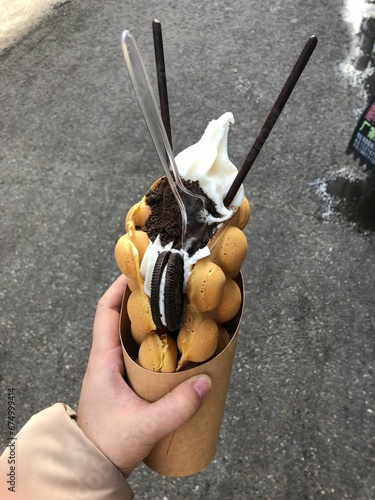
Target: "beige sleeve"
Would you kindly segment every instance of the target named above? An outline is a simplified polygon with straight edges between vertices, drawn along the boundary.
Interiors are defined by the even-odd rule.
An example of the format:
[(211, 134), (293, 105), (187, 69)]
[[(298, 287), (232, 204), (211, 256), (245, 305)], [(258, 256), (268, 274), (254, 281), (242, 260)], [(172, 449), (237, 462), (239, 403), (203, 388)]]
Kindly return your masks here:
[(0, 458), (0, 499), (45, 500), (104, 500), (127, 500), (133, 498), (133, 492), (122, 474), (85, 435), (78, 426), (75, 420), (75, 412), (65, 404), (57, 403), (33, 416), (10, 443)]

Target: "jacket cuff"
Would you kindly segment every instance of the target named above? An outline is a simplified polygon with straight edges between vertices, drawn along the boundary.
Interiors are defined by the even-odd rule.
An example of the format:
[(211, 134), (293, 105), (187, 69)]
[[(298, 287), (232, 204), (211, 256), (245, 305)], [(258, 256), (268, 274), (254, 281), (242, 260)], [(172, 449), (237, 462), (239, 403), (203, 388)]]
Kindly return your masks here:
[(9, 444), (0, 459), (0, 498), (39, 499), (80, 499), (101, 500), (105, 498), (111, 500), (127, 500), (133, 498), (133, 492), (123, 475), (95, 445), (90, 441), (78, 426), (75, 420), (76, 414), (70, 407), (62, 403), (58, 403), (34, 415), (20, 431), (14, 439), (14, 460), (15, 492), (8, 489), (9, 459), (12, 443)]

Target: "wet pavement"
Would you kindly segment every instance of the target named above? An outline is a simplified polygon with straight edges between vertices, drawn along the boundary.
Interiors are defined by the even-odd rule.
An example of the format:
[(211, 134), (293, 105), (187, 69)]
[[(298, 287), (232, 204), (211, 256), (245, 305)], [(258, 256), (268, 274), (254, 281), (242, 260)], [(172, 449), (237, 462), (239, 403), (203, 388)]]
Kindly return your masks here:
[(360, 231), (375, 231), (375, 175), (369, 175), (364, 178), (347, 178), (343, 176), (335, 176), (334, 178), (323, 181), (319, 184), (324, 188), (326, 197), (328, 198), (331, 206), (331, 215), (336, 214), (340, 214), (343, 220), (353, 224)]
[[(267, 8), (259, 1), (188, 3), (129, 1), (86, 2), (62, 1), (54, 11), (14, 46), (0, 54), (1, 74), (0, 86), (1, 244), (2, 270), (1, 305), (1, 422), (5, 421), (7, 388), (15, 387), (17, 423), (21, 427), (33, 413), (59, 400), (76, 407), (90, 346), (92, 320), (98, 298), (118, 273), (112, 252), (117, 239), (123, 232), (124, 213), (143, 195), (161, 171), (129, 81), (120, 46), (120, 32), (126, 27), (134, 32), (150, 73), (154, 72), (151, 21), (157, 17), (163, 25), (174, 149), (176, 153), (199, 139), (208, 121), (232, 110), (236, 121), (228, 137), (231, 160), (240, 167), (308, 36), (316, 34), (320, 43), (244, 184), (253, 210), (248, 228), (249, 254), (243, 270), (247, 295), (245, 312), (217, 454), (212, 464), (203, 472), (183, 480), (161, 477), (142, 466), (129, 479), (139, 499), (317, 499), (371, 499), (375, 497), (375, 410), (374, 363), (375, 331), (374, 305), (375, 241), (373, 212), (374, 172), (364, 170), (345, 152), (356, 122), (367, 103), (369, 69), (360, 72), (353, 67), (354, 28), (344, 19), (341, 0), (322, 1), (274, 0)], [(2, 446), (6, 441), (6, 427), (0, 431)]]

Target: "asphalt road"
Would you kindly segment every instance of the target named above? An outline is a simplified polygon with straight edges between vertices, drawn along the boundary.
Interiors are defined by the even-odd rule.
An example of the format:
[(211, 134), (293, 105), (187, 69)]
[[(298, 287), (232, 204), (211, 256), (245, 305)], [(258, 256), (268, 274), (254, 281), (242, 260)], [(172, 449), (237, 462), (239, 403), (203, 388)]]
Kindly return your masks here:
[(1, 281), (1, 442), (6, 445), (6, 396), (8, 387), (15, 387), (18, 427), (22, 426), (32, 414), (59, 400), (76, 407), (90, 347), (92, 320), (97, 300), (118, 274), (113, 255), (115, 242), (123, 232), (123, 219), (129, 207), (138, 201), (161, 171), (126, 71), (120, 44), (120, 32), (127, 27), (135, 34), (150, 74), (154, 75), (151, 21), (157, 17), (163, 25), (174, 147), (176, 153), (199, 139), (208, 121), (232, 110), (236, 121), (230, 132), (229, 151), (232, 161), (240, 166), (307, 38), (315, 33), (320, 43), (244, 185), (253, 210), (248, 228), (249, 254), (243, 269), (247, 293), (246, 307), (217, 454), (212, 464), (203, 472), (185, 479), (164, 478), (141, 466), (129, 479), (138, 498), (159, 500), (174, 499), (371, 499), (375, 497), (374, 305), (374, 233), (358, 231), (355, 225), (324, 216), (328, 208), (312, 184), (331, 172), (347, 169), (355, 175), (361, 169), (344, 153), (357, 119), (367, 100), (360, 81), (356, 83), (340, 67), (350, 55), (353, 41), (350, 26), (342, 20), (342, 1), (301, 0), (185, 2), (131, 0), (125, 1), (64, 1), (25, 37), (0, 55)]

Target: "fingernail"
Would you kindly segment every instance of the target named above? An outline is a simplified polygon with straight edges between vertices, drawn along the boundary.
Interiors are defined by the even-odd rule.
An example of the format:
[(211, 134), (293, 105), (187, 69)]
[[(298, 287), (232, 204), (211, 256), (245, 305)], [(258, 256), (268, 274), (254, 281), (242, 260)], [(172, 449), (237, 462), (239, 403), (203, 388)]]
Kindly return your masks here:
[(204, 400), (208, 394), (211, 388), (212, 382), (209, 376), (205, 375), (200, 375), (200, 376), (196, 378), (193, 384), (194, 389), (200, 398), (200, 399)]

